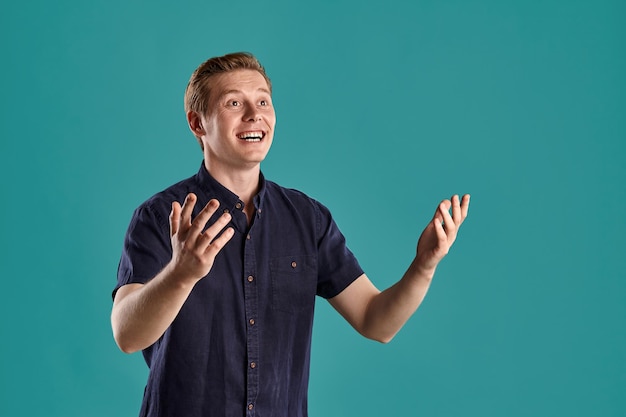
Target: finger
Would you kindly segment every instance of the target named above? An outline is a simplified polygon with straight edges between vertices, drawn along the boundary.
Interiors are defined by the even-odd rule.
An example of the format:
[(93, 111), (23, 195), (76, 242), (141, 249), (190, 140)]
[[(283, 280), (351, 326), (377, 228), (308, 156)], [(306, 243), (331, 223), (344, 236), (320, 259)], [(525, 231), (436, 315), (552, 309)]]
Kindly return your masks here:
[(446, 212), (449, 208), (451, 204), (449, 200), (443, 200), (437, 207), (437, 208), (433, 217), (433, 219), (437, 219), (440, 223), (444, 221), (444, 219), (442, 215), (442, 210)]
[(234, 235), (234, 230), (232, 227), (228, 227), (228, 228), (224, 230), (222, 234), (211, 242), (207, 249), (206, 253), (210, 256), (215, 257), (219, 252)]
[(202, 233), (200, 235), (197, 244), (196, 244), (199, 250), (204, 251), (210, 245), (214, 239), (228, 224), (232, 218), (230, 213), (224, 213), (211, 225)]
[(437, 246), (437, 252), (441, 251), (444, 255), (448, 253), (449, 246), (448, 243), (448, 237), (445, 230), (443, 225), (439, 221), (434, 221), (434, 225), (437, 238), (438, 241)]
[(192, 234), (196, 235), (200, 234), (213, 214), (216, 212), (220, 205), (218, 200), (214, 199), (211, 199), (194, 219), (193, 219), (191, 228)]
[(181, 207), (178, 202), (174, 201), (172, 204), (172, 209), (170, 213), (169, 219), (170, 227), (170, 237), (174, 236), (178, 231), (180, 223), (180, 217)]
[(439, 210), (443, 219), (443, 224), (447, 235), (452, 237), (456, 234), (457, 226), (455, 222), (449, 212), (448, 209), (449, 206), (442, 203), (439, 207)]
[(452, 217), (454, 223), (458, 226), (462, 221), (461, 217), (461, 213), (460, 200), (458, 195), (454, 195), (451, 197)]
[(470, 200), (470, 196), (469, 194), (465, 194), (462, 199), (460, 207), (461, 207), (461, 212), (462, 220), (463, 220), (467, 217), (468, 213)]
[(197, 198), (195, 194), (189, 193), (186, 197), (184, 202), (182, 206), (181, 214), (180, 216), (181, 228), (186, 229), (190, 227), (191, 223), (191, 217)]

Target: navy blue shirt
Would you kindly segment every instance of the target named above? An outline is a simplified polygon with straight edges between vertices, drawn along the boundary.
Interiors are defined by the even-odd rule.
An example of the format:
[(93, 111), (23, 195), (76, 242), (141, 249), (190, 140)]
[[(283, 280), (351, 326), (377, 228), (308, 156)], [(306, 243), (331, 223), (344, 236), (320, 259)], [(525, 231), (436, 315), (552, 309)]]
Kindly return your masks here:
[(197, 283), (174, 321), (159, 340), (142, 352), (150, 371), (140, 413), (140, 417), (239, 417), (248, 416), (271, 417), (307, 417), (307, 397), (314, 304), (316, 295), (326, 298), (334, 297), (363, 273), (326, 207), (298, 191), (284, 188), (261, 177), (260, 190), (254, 199), (255, 214), (249, 225), (243, 210), (243, 201), (211, 177), (202, 164), (198, 173), (153, 196), (135, 211), (126, 235), (118, 272), (117, 288), (130, 283), (147, 283), (172, 259), (168, 217), (173, 201), (183, 202), (188, 193), (193, 192), (198, 196), (194, 216), (213, 198), (220, 202), (220, 208), (209, 222), (210, 225), (223, 211), (230, 211), (235, 234), (218, 255), (209, 274)]

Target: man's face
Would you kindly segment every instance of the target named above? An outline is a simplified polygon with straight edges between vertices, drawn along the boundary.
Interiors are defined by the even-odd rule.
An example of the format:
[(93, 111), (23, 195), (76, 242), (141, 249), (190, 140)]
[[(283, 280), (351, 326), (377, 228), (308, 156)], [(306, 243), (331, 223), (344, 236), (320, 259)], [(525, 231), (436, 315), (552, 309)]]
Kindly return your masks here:
[(208, 114), (200, 117), (203, 133), (200, 137), (203, 146), (205, 158), (212, 170), (236, 170), (257, 167), (267, 154), (272, 142), (276, 119), (271, 99), (271, 94), (265, 78), (256, 70), (238, 70), (214, 76), (211, 80), (211, 90), (209, 99)]

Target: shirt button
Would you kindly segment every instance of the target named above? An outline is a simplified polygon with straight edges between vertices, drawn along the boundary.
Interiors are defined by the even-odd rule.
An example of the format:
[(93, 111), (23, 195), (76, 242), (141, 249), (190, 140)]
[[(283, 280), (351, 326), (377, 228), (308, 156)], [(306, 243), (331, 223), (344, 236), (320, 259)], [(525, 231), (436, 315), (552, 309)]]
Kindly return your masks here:
[(247, 234), (246, 239), (248, 240), (252, 239), (251, 238), (250, 234)]
[(243, 206), (241, 202), (237, 202), (235, 206), (236, 208), (240, 210), (240, 208), (241, 210)]
[(254, 325), (255, 324), (255, 320), (254, 319), (250, 319), (249, 322), (250, 325)]
[(224, 209), (223, 212), (225, 213), (229, 213), (229, 209)]
[(253, 404), (249, 404), (247, 408), (249, 409), (247, 410), (251, 410), (255, 407), (254, 406)]
[(254, 281), (254, 277), (251, 275), (247, 277), (247, 281), (249, 282), (253, 282)]
[(292, 268), (296, 268), (297, 267), (297, 263), (294, 261), (292, 261), (291, 266)]
[(256, 364), (255, 362), (251, 362), (250, 364), (250, 368), (254, 369), (256, 368)]

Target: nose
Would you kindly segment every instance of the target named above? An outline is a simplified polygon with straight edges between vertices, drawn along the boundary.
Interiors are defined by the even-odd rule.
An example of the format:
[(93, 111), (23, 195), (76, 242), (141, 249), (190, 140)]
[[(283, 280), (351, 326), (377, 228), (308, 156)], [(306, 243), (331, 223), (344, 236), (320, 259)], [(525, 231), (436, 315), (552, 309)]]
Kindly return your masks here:
[(243, 117), (245, 121), (250, 121), (254, 122), (260, 120), (261, 120), (261, 115), (259, 110), (256, 106), (249, 104), (250, 105), (246, 105), (246, 110), (244, 113)]

